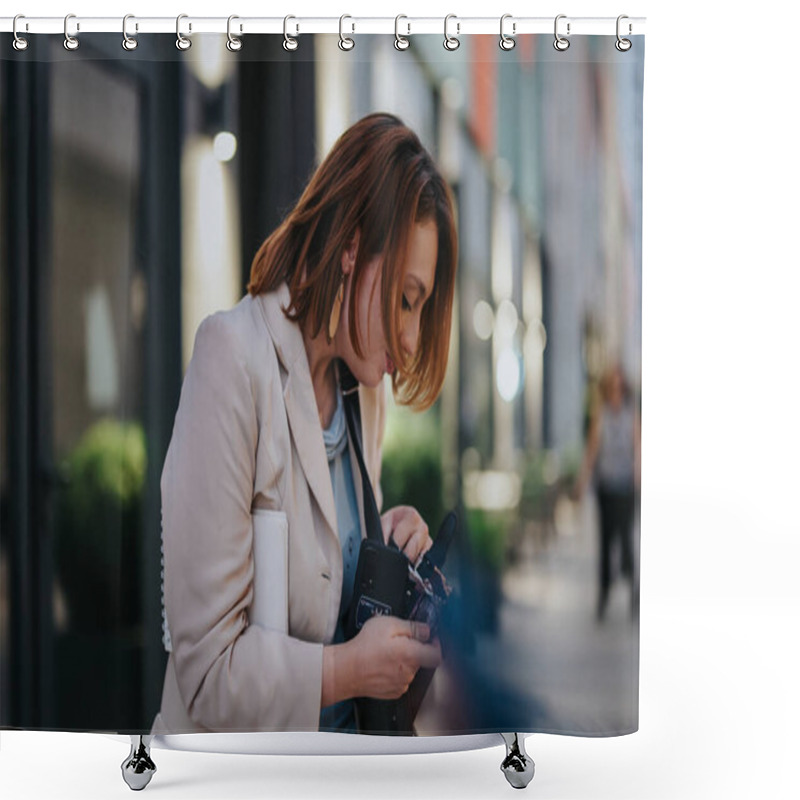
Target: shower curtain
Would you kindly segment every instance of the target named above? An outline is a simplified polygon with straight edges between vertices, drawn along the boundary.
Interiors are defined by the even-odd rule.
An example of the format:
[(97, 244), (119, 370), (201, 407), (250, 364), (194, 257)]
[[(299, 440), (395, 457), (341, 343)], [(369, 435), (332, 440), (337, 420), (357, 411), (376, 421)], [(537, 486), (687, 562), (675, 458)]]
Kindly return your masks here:
[[(368, 492), (349, 433), (345, 474), (306, 466), (324, 451), (338, 405), (318, 409), (298, 327), (279, 310), (290, 287), (248, 293), (263, 244), (295, 211), (310, 185), (347, 130), (378, 112), (406, 128), (428, 156), (453, 211), (452, 275), (445, 277), (446, 216), (437, 215), (433, 250), (404, 266), (434, 276), (407, 312), (424, 320), (435, 286), (452, 288), (450, 316), (434, 320), (447, 342), (435, 398), (423, 411), (410, 408), (393, 388), (395, 363), (359, 391), (364, 459), (380, 514), (399, 509), (433, 540), (451, 510), (458, 523), (438, 572), (447, 583), (424, 645), (438, 649), (405, 734), (430, 737), (518, 730), (599, 737), (630, 733), (638, 728), (643, 36), (622, 52), (610, 36), (580, 36), (560, 51), (546, 35), (519, 36), (513, 49), (500, 49), (497, 36), (465, 36), (455, 51), (442, 47), (442, 36), (417, 35), (403, 51), (386, 35), (357, 35), (349, 51), (335, 34), (304, 34), (290, 51), (281, 36), (248, 36), (239, 51), (226, 49), (226, 35), (202, 34), (180, 51), (172, 34), (143, 34), (135, 50), (120, 48), (120, 34), (95, 33), (69, 52), (61, 34), (34, 35), (23, 52), (0, 40), (2, 304), (0, 615), (0, 729), (132, 732), (359, 730), (323, 704), (323, 649), (357, 641), (370, 614), (398, 616), (397, 608), (372, 599), (356, 636), (345, 641), (333, 615), (320, 622), (317, 592), (328, 591), (337, 614), (358, 591), (356, 572)], [(272, 472), (277, 492), (248, 504), (253, 527), (235, 529), (225, 476), (243, 463)], [(303, 431), (286, 409), (284, 346), (301, 357), (292, 397), (310, 413)], [(332, 223), (303, 252), (308, 271), (337, 285), (318, 265), (338, 231)], [(251, 427), (226, 418), (240, 378), (250, 394)], [(392, 214), (385, 230), (361, 234), (391, 251)], [(311, 558), (324, 580), (306, 585), (300, 559)], [(355, 542), (344, 535), (348, 495)], [(341, 711), (366, 689), (336, 697)], [(285, 423), (264, 425), (267, 406)], [(329, 184), (346, 186), (351, 165)], [(276, 346), (277, 325), (288, 337)]]

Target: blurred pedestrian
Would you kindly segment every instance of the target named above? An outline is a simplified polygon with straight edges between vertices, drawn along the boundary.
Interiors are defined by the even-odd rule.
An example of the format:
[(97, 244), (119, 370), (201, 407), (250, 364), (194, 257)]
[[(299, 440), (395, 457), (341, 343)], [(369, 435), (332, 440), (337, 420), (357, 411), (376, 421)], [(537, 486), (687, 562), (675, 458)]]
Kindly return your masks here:
[(621, 552), (621, 571), (631, 584), (631, 615), (638, 614), (638, 589), (634, 559), (633, 534), (635, 501), (640, 482), (640, 418), (638, 408), (620, 365), (615, 363), (602, 378), (600, 397), (592, 412), (586, 448), (574, 491), (576, 498), (582, 495), (589, 481), (593, 478), (598, 500), (600, 524), (599, 584), (597, 606), (597, 619), (601, 622), (605, 615), (612, 579), (612, 553), (618, 541)]

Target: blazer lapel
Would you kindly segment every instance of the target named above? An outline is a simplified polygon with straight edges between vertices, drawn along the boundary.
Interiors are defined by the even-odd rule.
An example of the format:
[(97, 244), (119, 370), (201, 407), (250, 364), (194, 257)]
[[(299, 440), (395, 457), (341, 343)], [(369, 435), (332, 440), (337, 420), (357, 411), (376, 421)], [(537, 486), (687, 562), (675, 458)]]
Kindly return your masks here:
[(338, 539), (338, 526), (329, 467), (317, 408), (307, 362), (305, 366), (306, 376), (302, 375), (303, 367), (296, 363), (295, 368), (289, 372), (284, 391), (284, 398), (291, 432), (304, 473), (328, 524)]
[(285, 282), (274, 292), (257, 295), (264, 319), (271, 334), (278, 357), (287, 373), (283, 390), (285, 405), (290, 429), (304, 474), (331, 531), (338, 541), (338, 524), (328, 462), (306, 353), (299, 325), (285, 317), (281, 308), (289, 306), (290, 296), (288, 286)]

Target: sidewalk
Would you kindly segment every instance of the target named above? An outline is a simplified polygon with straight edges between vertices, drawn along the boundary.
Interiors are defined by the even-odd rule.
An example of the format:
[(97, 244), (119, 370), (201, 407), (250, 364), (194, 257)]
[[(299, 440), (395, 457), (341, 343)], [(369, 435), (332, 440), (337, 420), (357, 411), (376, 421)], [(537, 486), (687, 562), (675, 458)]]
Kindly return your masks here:
[[(500, 633), (496, 641), (480, 643), (504, 663), (503, 673), (515, 691), (534, 696), (545, 710), (543, 728), (580, 734), (630, 730), (635, 727), (638, 713), (638, 623), (630, 614), (630, 585), (619, 576), (614, 580), (604, 621), (598, 623), (595, 617), (598, 586), (598, 555), (599, 537), (595, 497), (590, 493), (578, 504), (564, 500), (557, 509), (557, 535), (544, 552), (535, 553), (531, 542), (517, 565), (507, 571), (503, 580), (504, 603), (501, 608)], [(638, 513), (633, 536), (638, 551)]]
[[(590, 735), (629, 732), (638, 726), (638, 621), (630, 617), (630, 584), (619, 577), (613, 582), (604, 621), (598, 623), (595, 618), (598, 583), (597, 553), (599, 542), (595, 496), (587, 495), (581, 503), (560, 502), (556, 515), (557, 535), (538, 550), (532, 539), (525, 539), (516, 563), (503, 575), (497, 635), (477, 634), (475, 658), (471, 658), (460, 701), (450, 686), (446, 668), (438, 671), (416, 723), (419, 733), (433, 732), (444, 716), (457, 731), (460, 720), (453, 720), (452, 709), (475, 699), (478, 716), (487, 727), (506, 726), (523, 731), (536, 730)], [(477, 711), (464, 709), (464, 724)], [(638, 563), (638, 518), (634, 530)], [(441, 715), (436, 707), (449, 709)]]

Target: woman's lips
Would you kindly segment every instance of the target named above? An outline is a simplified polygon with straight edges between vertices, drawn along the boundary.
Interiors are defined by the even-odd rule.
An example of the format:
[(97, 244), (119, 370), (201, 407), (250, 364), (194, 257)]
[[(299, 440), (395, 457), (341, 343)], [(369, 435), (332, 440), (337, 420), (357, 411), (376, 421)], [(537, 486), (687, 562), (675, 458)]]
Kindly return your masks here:
[(386, 372), (389, 374), (393, 374), (395, 368), (394, 364), (387, 354), (386, 357)]

